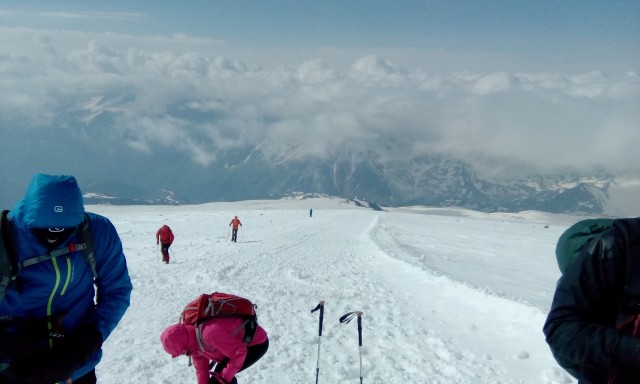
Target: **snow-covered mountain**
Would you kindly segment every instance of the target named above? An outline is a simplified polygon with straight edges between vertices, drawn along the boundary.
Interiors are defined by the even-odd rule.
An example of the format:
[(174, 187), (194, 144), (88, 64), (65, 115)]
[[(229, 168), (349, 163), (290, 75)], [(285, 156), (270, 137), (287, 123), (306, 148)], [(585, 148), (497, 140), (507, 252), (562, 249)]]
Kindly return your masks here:
[(89, 203), (131, 204), (135, 203), (158, 204), (173, 204), (272, 198), (279, 198), (296, 192), (315, 193), (361, 199), (382, 206), (396, 206), (419, 205), (442, 207), (454, 206), (488, 212), (537, 210), (555, 213), (616, 214), (606, 210), (609, 199), (609, 188), (615, 181), (615, 176), (604, 173), (593, 175), (570, 174), (549, 176), (535, 175), (499, 181), (483, 179), (473, 169), (471, 165), (459, 160), (437, 156), (424, 156), (418, 159), (385, 163), (367, 157), (354, 163), (342, 160), (324, 161), (299, 159), (279, 162), (270, 162), (259, 151), (248, 151), (244, 154), (236, 153), (225, 157), (229, 161), (222, 167), (204, 167), (198, 170), (190, 169), (184, 171), (168, 170), (166, 176), (158, 175), (160, 183), (150, 181), (145, 184), (126, 184), (119, 181), (92, 181), (84, 190), (118, 197), (118, 199), (93, 197), (87, 199)]
[[(364, 200), (380, 206), (398, 206), (421, 205), (437, 207), (459, 207), (488, 212), (536, 210), (557, 213), (640, 215), (640, 204), (636, 197), (640, 191), (640, 177), (636, 175), (615, 175), (602, 171), (586, 173), (569, 172), (549, 175), (524, 171), (486, 175), (487, 164), (460, 159), (454, 156), (425, 150), (421, 153), (411, 149), (411, 138), (361, 137), (339, 141), (326, 153), (314, 153), (312, 140), (304, 137), (285, 143), (266, 139), (248, 140), (245, 146), (224, 145), (224, 138), (212, 138), (195, 128), (188, 138), (162, 137), (155, 143), (134, 135), (131, 130), (118, 130), (127, 114), (125, 109), (92, 107), (70, 107), (66, 113), (60, 113), (52, 123), (57, 129), (38, 129), (38, 137), (25, 143), (25, 132), (32, 128), (19, 127), (2, 138), (2, 148), (21, 148), (18, 154), (6, 150), (0, 151), (3, 169), (0, 179), (5, 187), (0, 190), (0, 203), (7, 208), (22, 197), (31, 176), (36, 172), (73, 174), (77, 177), (89, 204), (196, 204), (209, 202), (280, 198), (296, 192), (321, 194)], [(218, 118), (212, 113), (199, 114), (176, 106), (168, 111), (175, 124), (201, 124)], [(507, 159), (491, 159), (495, 164), (506, 163)], [(140, 129), (153, 131), (155, 127), (151, 125)], [(48, 153), (46, 162), (42, 161), (42, 153)]]

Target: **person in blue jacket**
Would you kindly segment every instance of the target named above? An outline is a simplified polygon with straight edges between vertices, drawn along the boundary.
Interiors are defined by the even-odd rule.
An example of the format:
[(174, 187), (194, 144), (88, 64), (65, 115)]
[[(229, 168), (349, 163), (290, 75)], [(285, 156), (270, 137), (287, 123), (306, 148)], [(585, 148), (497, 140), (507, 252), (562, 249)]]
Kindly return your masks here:
[[(96, 383), (95, 368), (102, 356), (101, 346), (117, 325), (129, 306), (132, 287), (120, 238), (113, 224), (105, 217), (85, 211), (81, 192), (74, 177), (37, 174), (33, 178), (24, 197), (7, 215), (13, 224), (13, 249), (20, 271), (10, 283), (0, 304), (0, 384), (39, 384), (62, 383), (87, 384)], [(86, 217), (90, 221), (96, 274), (77, 245), (80, 234), (78, 228)]]

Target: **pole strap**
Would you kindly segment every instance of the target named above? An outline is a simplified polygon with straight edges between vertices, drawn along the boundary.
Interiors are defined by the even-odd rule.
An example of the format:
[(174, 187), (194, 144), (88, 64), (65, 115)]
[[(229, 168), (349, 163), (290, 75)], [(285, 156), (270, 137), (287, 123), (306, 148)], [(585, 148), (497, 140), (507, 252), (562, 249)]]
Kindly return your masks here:
[(346, 313), (346, 314), (339, 318), (340, 323), (344, 323), (345, 324), (350, 322), (353, 318), (357, 316), (359, 319), (363, 314), (363, 312), (359, 311), (353, 311), (353, 312)]

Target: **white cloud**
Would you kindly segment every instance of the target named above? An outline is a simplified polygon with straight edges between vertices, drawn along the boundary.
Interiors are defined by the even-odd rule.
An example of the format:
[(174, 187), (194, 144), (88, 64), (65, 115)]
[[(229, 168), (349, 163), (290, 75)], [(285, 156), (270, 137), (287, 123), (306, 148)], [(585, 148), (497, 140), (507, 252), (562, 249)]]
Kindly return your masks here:
[(325, 156), (334, 154), (349, 142), (389, 157), (424, 155), (437, 150), (475, 159), (488, 156), (534, 167), (604, 166), (619, 169), (639, 167), (640, 155), (631, 145), (638, 142), (640, 79), (634, 71), (615, 77), (596, 71), (584, 73), (475, 73), (471, 71), (432, 75), (425, 69), (409, 70), (375, 54), (363, 55), (344, 71), (319, 58), (302, 61), (298, 66), (266, 68), (219, 54), (225, 45), (212, 39), (193, 39), (184, 35), (156, 37), (0, 28), (0, 117), (18, 119), (28, 126), (48, 126), (70, 109), (82, 114), (85, 124), (106, 111), (115, 117), (113, 129), (137, 150), (154, 151), (170, 146), (190, 154), (196, 163), (207, 165), (216, 161), (215, 150), (260, 144), (265, 148), (292, 150), (290, 156)]
[(387, 61), (382, 58), (375, 55), (369, 55), (363, 57), (359, 59), (353, 64), (352, 68), (356, 71), (366, 75), (379, 76), (389, 76), (394, 74), (400, 72), (397, 66)]
[(319, 59), (315, 59), (301, 64), (297, 70), (297, 72), (301, 81), (308, 84), (316, 84), (338, 79), (340, 77), (336, 71), (328, 66), (325, 62)]
[(496, 73), (485, 76), (476, 82), (472, 88), (474, 92), (480, 95), (486, 95), (495, 92), (503, 91), (511, 89), (517, 86), (519, 82), (517, 78), (511, 74), (502, 72), (503, 73)]
[(135, 21), (147, 18), (145, 15), (140, 13), (126, 12), (41, 12), (36, 14), (36, 16), (40, 16), (52, 18), (69, 18), (78, 19), (82, 18), (97, 19), (122, 20), (131, 21)]

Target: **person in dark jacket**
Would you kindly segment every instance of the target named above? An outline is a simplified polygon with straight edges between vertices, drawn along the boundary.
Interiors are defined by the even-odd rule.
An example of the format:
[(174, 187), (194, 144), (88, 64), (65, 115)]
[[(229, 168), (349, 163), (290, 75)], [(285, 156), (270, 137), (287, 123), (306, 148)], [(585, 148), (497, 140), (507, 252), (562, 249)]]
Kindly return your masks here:
[(165, 264), (168, 264), (170, 259), (169, 248), (174, 240), (174, 235), (171, 229), (168, 225), (163, 225), (156, 233), (156, 245), (161, 244), (161, 248), (162, 260)]
[[(42, 384), (59, 383), (96, 384), (95, 368), (102, 356), (101, 346), (118, 324), (129, 306), (132, 287), (120, 239), (112, 223), (105, 217), (91, 213), (85, 213), (81, 192), (74, 177), (37, 174), (33, 178), (24, 197), (9, 213), (13, 237), (18, 240), (13, 243), (14, 253), (21, 267), (15, 279), (10, 282), (0, 305), (0, 384)], [(95, 265), (90, 266), (81, 249), (84, 243), (79, 242), (79, 227), (85, 218), (89, 220)], [(94, 280), (93, 267), (97, 276)]]
[(543, 328), (546, 339), (556, 360), (583, 384), (621, 384), (640, 383), (640, 311), (640, 219), (619, 219), (613, 221), (613, 226), (588, 243), (574, 264), (565, 271), (558, 282), (550, 311)]

